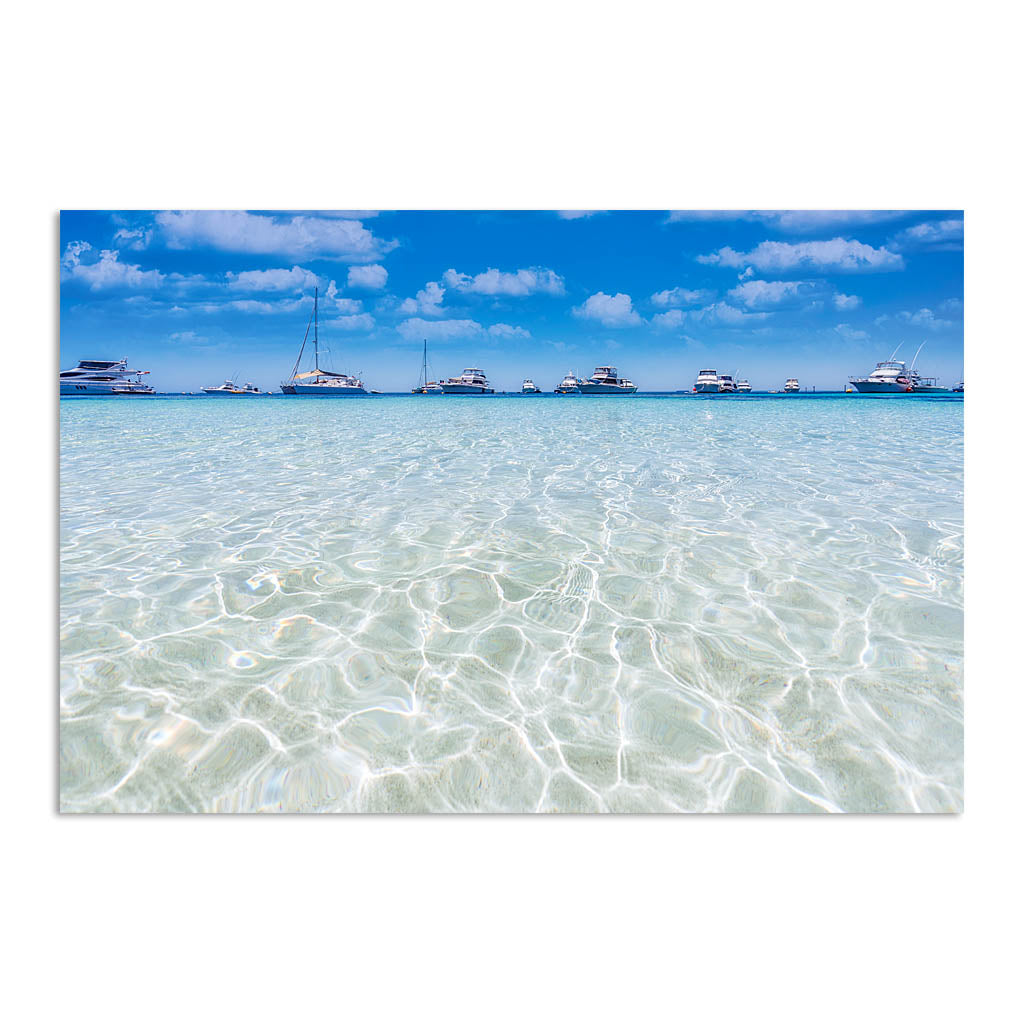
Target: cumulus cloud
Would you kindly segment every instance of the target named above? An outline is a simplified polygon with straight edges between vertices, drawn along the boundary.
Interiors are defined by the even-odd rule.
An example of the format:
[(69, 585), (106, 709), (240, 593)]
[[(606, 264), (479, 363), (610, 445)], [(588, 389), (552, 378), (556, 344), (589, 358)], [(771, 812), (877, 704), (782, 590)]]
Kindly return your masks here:
[(861, 297), (854, 295), (848, 295), (838, 292), (833, 295), (833, 303), (836, 309), (842, 310), (853, 309), (861, 305)]
[(399, 312), (406, 314), (419, 314), (433, 316), (443, 316), (445, 311), (441, 306), (446, 289), (437, 282), (429, 282), (417, 293), (415, 298), (409, 298), (404, 300), (399, 307)]
[(726, 326), (737, 326), (746, 322), (765, 319), (772, 314), (768, 312), (746, 312), (738, 309), (726, 302), (717, 302), (701, 309), (688, 311), (685, 315), (691, 320), (708, 325), (718, 324)]
[(960, 251), (963, 247), (964, 224), (961, 218), (928, 221), (917, 224), (900, 232), (888, 242), (894, 248), (902, 251), (913, 250)]
[(450, 340), (479, 336), (483, 331), (482, 326), (476, 321), (469, 319), (428, 321), (415, 316), (397, 325), (396, 330), (404, 339)]
[(227, 271), (228, 287), (234, 290), (266, 292), (301, 292), (311, 289), (318, 284), (319, 278), (315, 273), (296, 265), (289, 270), (284, 268), (274, 269), (244, 271), (236, 273)]
[(61, 263), (61, 281), (78, 282), (88, 286), (91, 291), (97, 291), (120, 288), (151, 289), (160, 287), (166, 275), (157, 270), (144, 270), (138, 265), (119, 263), (119, 253), (115, 250), (101, 250), (97, 254), (89, 243), (82, 241), (68, 242)]
[(737, 268), (751, 266), (762, 272), (784, 273), (799, 269), (844, 272), (865, 272), (904, 269), (903, 256), (884, 247), (875, 248), (859, 241), (837, 237), (826, 241), (808, 241), (793, 243), (774, 241), (764, 241), (748, 252), (739, 252), (727, 246), (713, 253), (696, 257), (700, 263)]
[(196, 332), (192, 330), (182, 331), (174, 332), (169, 335), (169, 339), (181, 345), (189, 346), (194, 345), (205, 345), (209, 343), (209, 339), (205, 336), (200, 335)]
[(755, 279), (746, 281), (728, 291), (728, 297), (748, 310), (775, 308), (801, 303), (817, 294), (821, 287), (814, 282), (800, 281), (768, 281)]
[(558, 210), (557, 215), (560, 219), (571, 220), (590, 217), (602, 211), (590, 210)]
[(897, 314), (896, 319), (916, 327), (932, 330), (945, 330), (955, 326), (952, 321), (940, 318), (929, 308), (922, 308), (914, 312), (904, 311)]
[(553, 295), (565, 294), (564, 280), (552, 270), (540, 266), (507, 272), (492, 268), (473, 276), (450, 269), (444, 273), (443, 280), (448, 287), (457, 292), (486, 295), (525, 296), (541, 293)]
[(307, 215), (289, 216), (254, 214), (242, 211), (169, 211), (156, 214), (155, 222), (168, 246), (174, 250), (206, 246), (232, 252), (277, 253), (298, 257), (335, 259), (359, 263), (378, 260), (396, 247), (398, 242), (379, 239), (358, 220)]
[(659, 329), (676, 329), (681, 327), (686, 318), (686, 313), (679, 309), (670, 309), (663, 313), (655, 314), (652, 318), (652, 324)]
[(120, 228), (114, 235), (114, 241), (121, 249), (141, 250), (146, 248), (151, 242), (153, 233), (151, 229), (136, 228), (138, 229)]
[(353, 266), (349, 268), (347, 282), (349, 288), (360, 288), (370, 290), (379, 290), (385, 288), (388, 278), (388, 270), (379, 264), (369, 264), (361, 266)]
[(695, 290), (677, 287), (651, 294), (651, 302), (660, 308), (673, 307), (671, 308), (702, 304), (711, 298), (712, 293), (706, 290), (699, 289)]
[(581, 306), (572, 308), (573, 315), (583, 319), (595, 320), (608, 327), (636, 326), (642, 323), (642, 319), (633, 308), (631, 297), (624, 293), (609, 295), (603, 292), (598, 292), (587, 299)]
[(502, 323), (498, 323), (488, 327), (488, 332), (491, 336), (512, 338), (516, 337), (527, 338), (531, 336), (529, 331), (523, 327), (510, 325)]
[(963, 301), (958, 298), (950, 298), (939, 304), (939, 311), (950, 316), (962, 317), (963, 313)]
[(850, 324), (842, 323), (835, 326), (834, 331), (847, 340), (859, 341), (867, 339), (869, 335), (867, 331), (853, 328)]
[(741, 221), (762, 223), (786, 232), (799, 232), (834, 229), (838, 227), (869, 225), (886, 222), (904, 216), (906, 211), (890, 210), (767, 210), (762, 211), (740, 210), (700, 210), (696, 211), (670, 211), (667, 219), (667, 223), (711, 221)]
[(375, 325), (375, 320), (370, 314), (364, 313), (353, 315), (345, 315), (336, 317), (327, 322), (328, 324), (344, 331), (364, 330), (365, 331), (371, 330)]

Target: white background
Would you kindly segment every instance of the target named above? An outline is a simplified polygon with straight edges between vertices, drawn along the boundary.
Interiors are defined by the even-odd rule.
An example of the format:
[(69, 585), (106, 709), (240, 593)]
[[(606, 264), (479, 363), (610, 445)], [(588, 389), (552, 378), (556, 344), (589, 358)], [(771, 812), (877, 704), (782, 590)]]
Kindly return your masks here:
[[(4, 314), (3, 748), (5, 1001), (12, 1020), (424, 1019), (967, 1020), (1003, 1019), (1019, 1001), (1011, 986), (1020, 955), (1021, 657), (1021, 369), (1020, 30), (1009, 5), (893, 2), (666, 5), (647, 3), (232, 4), (21, 4), (7, 11), (2, 49), (5, 223), (2, 239)], [(967, 209), (968, 665), (967, 811), (959, 817), (809, 818), (112, 818), (56, 816), (56, 688), (57, 212), (61, 208), (183, 207), (224, 208), (842, 208), (846, 207)], [(913, 460), (896, 439), (884, 458)]]

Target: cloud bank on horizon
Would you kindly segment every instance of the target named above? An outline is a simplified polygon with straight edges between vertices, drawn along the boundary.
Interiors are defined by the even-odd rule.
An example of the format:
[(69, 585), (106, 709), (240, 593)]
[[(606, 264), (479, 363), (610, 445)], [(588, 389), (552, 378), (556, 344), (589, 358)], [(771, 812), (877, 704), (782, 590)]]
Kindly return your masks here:
[(838, 387), (847, 374), (866, 370), (902, 342), (906, 348), (927, 342), (920, 363), (928, 372), (959, 379), (963, 365), (963, 217), (960, 211), (294, 211), (68, 211), (61, 214), (61, 366), (86, 358), (128, 358), (151, 369), (158, 389), (190, 390), (238, 371), (272, 389), (292, 365), (317, 290), (325, 349), (339, 370), (358, 371), (378, 390), (407, 390), (415, 381), (422, 342), (427, 340), (437, 375), (456, 375), (464, 365), (483, 365), (499, 388), (517, 389), (523, 377), (546, 378), (546, 391), (570, 368), (586, 372), (598, 363), (615, 362), (645, 390), (687, 389), (702, 364), (740, 373), (758, 387), (774, 387), (793, 374), (822, 390)]

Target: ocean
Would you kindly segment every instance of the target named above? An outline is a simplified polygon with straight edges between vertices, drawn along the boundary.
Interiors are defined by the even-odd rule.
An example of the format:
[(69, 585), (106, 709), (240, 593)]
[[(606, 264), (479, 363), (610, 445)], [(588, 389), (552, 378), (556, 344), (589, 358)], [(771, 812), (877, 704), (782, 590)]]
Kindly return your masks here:
[(80, 399), (60, 403), (60, 810), (67, 812), (676, 812), (960, 811), (963, 807), (963, 403), (959, 397), (802, 396), (469, 397)]

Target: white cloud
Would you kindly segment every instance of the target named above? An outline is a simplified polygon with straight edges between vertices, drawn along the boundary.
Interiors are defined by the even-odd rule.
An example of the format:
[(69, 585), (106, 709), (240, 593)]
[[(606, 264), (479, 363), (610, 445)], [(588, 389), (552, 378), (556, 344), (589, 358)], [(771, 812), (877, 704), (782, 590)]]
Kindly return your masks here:
[(905, 211), (887, 210), (768, 210), (761, 211), (741, 210), (699, 210), (695, 211), (670, 211), (666, 223), (712, 221), (736, 221), (759, 222), (783, 231), (798, 232), (833, 229), (839, 227), (877, 224), (905, 216)]
[(745, 312), (734, 307), (726, 302), (718, 302), (698, 310), (687, 311), (686, 316), (691, 320), (709, 325), (718, 324), (726, 326), (735, 326), (750, 321), (766, 319), (771, 314), (767, 312)]
[(679, 287), (675, 287), (651, 294), (651, 302), (660, 308), (671, 307), (679, 307), (691, 305), (698, 305), (709, 300), (713, 293), (700, 289), (696, 290)]
[(700, 263), (739, 268), (750, 265), (763, 272), (783, 273), (802, 268), (847, 272), (896, 270), (905, 267), (902, 256), (883, 247), (876, 248), (861, 242), (838, 237), (827, 241), (808, 241), (793, 243), (766, 240), (748, 252), (738, 252), (730, 247), (724, 247), (713, 253), (696, 257)]
[(361, 330), (367, 331), (372, 329), (375, 325), (375, 320), (370, 314), (364, 313), (354, 315), (339, 316), (329, 321), (327, 325), (332, 325), (344, 331)]
[(498, 323), (488, 327), (488, 333), (496, 337), (506, 337), (511, 338), (515, 337), (528, 338), (531, 336), (529, 331), (523, 327), (510, 325), (502, 323)]
[(206, 345), (210, 340), (205, 336), (200, 335), (192, 330), (184, 331), (174, 332), (169, 335), (170, 340), (182, 345)]
[(491, 268), (482, 273), (472, 276), (449, 269), (443, 275), (444, 283), (455, 292), (487, 295), (527, 296), (538, 293), (557, 295), (565, 294), (564, 280), (552, 270), (540, 267), (534, 267), (505, 272)]
[(560, 219), (567, 220), (572, 220), (590, 217), (602, 211), (590, 210), (558, 210), (557, 215)]
[(778, 281), (748, 280), (728, 291), (728, 297), (748, 310), (772, 308), (800, 303), (816, 294), (820, 286), (812, 282), (802, 281)]
[(415, 298), (409, 298), (404, 300), (399, 307), (399, 312), (406, 314), (419, 314), (433, 316), (442, 316), (445, 311), (441, 305), (446, 289), (437, 282), (428, 282), (417, 294)]
[(631, 297), (623, 292), (613, 296), (599, 291), (587, 299), (581, 306), (572, 308), (573, 315), (583, 319), (595, 320), (608, 327), (636, 326), (642, 323), (642, 319), (633, 308)]
[(950, 298), (939, 304), (939, 310), (944, 313), (950, 316), (962, 317), (963, 313), (963, 301), (958, 298)]
[(101, 250), (95, 259), (95, 251), (89, 243), (80, 241), (68, 243), (61, 261), (61, 281), (76, 281), (87, 285), (91, 291), (119, 288), (147, 289), (160, 287), (166, 276), (157, 270), (143, 270), (140, 266), (120, 263), (118, 250)]
[(833, 303), (836, 309), (841, 310), (853, 309), (860, 306), (862, 301), (860, 297), (855, 295), (848, 295), (837, 292), (833, 296)]
[(450, 340), (478, 336), (484, 331), (478, 322), (469, 319), (429, 321), (416, 317), (398, 324), (396, 330), (404, 339)]
[(370, 290), (379, 290), (385, 288), (388, 278), (388, 270), (379, 264), (370, 264), (361, 266), (353, 266), (349, 268), (347, 282), (349, 288), (362, 288)]
[(236, 273), (227, 271), (228, 286), (234, 290), (269, 292), (302, 292), (313, 289), (319, 282), (318, 276), (313, 272), (296, 265), (289, 269), (280, 268), (276, 269), (243, 271)]
[(652, 324), (659, 329), (676, 329), (682, 326), (686, 318), (686, 314), (681, 309), (671, 309), (663, 313), (655, 314), (652, 318)]
[(834, 330), (842, 337), (847, 340), (857, 341), (866, 339), (870, 336), (867, 331), (853, 328), (850, 324), (842, 323), (835, 326)]
[(310, 216), (274, 216), (237, 211), (169, 211), (156, 214), (155, 221), (169, 247), (175, 249), (207, 246), (231, 252), (274, 253), (310, 258), (317, 257), (357, 262), (377, 261), (397, 246), (398, 242), (379, 239), (358, 220)]
[(933, 311), (929, 308), (922, 308), (914, 312), (904, 311), (897, 314), (897, 319), (916, 327), (932, 330), (945, 330), (955, 326), (952, 321), (936, 317)]
[(959, 251), (963, 246), (964, 223), (961, 218), (923, 222), (901, 231), (890, 240), (889, 244), (899, 250), (927, 249)]
[(115, 234), (113, 240), (121, 248), (136, 250), (145, 249), (151, 241), (153, 233), (151, 229), (137, 229), (121, 228)]

